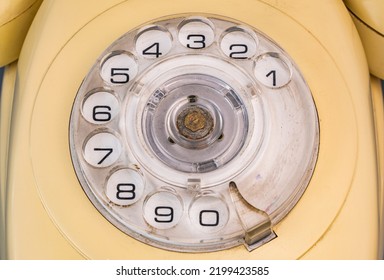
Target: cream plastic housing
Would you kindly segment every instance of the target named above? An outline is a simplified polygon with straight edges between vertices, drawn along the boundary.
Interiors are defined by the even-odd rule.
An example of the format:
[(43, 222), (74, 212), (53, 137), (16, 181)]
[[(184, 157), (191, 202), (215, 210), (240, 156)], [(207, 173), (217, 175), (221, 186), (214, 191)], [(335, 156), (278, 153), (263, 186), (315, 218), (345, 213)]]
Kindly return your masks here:
[[(378, 213), (375, 139), (366, 59), (353, 24), (343, 4), (337, 1), (318, 1), (314, 3), (302, 0), (288, 1), (256, 1), (244, 0), (241, 5), (228, 1), (168, 1), (112, 1), (57, 1), (44, 2), (27, 38), (20, 58), (18, 79), (15, 96), (10, 144), (10, 161), (8, 173), (7, 222), (7, 258), (67, 259), (78, 258), (113, 259), (293, 259), (301, 258), (322, 259), (370, 259), (378, 257)], [(156, 19), (178, 15), (190, 15), (191, 11), (195, 14), (214, 14), (239, 21), (258, 29), (278, 43), (297, 64), (309, 86), (317, 109), (320, 127), (320, 145), (316, 167), (311, 180), (304, 194), (290, 213), (273, 228), (278, 237), (250, 253), (241, 246), (222, 251), (200, 254), (191, 254), (171, 252), (149, 246), (126, 235), (107, 221), (89, 201), (78, 181), (71, 161), (68, 130), (72, 106), (77, 91), (90, 68), (99, 55), (115, 40), (128, 31)], [(61, 25), (70, 15), (72, 20)], [(327, 14), (327, 21), (323, 21), (323, 14)]]
[(379, 78), (384, 79), (384, 51), (383, 53), (384, 45), (384, 21), (383, 23), (384, 2), (380, 0), (370, 0), (366, 1), (354, 0), (343, 0), (349, 10), (352, 18), (357, 28), (363, 44), (371, 73)]
[(14, 61), (18, 58), (26, 35), (33, 19), (43, 0), (2, 0), (0, 4), (0, 66), (4, 66)]
[[(10, 137), (9, 133), (11, 126), (11, 122), (12, 106), (14, 94), (16, 78), (17, 74), (17, 63), (12, 63), (6, 67), (4, 73), (0, 99), (1, 103), (0, 116), (0, 248), (4, 248), (6, 247), (5, 240), (5, 214), (6, 210), (7, 180), (8, 160), (9, 138)], [(0, 260), (5, 258), (5, 249), (0, 249)]]
[(345, 5), (347, 6), (349, 10), (370, 28), (380, 34), (384, 35), (384, 24), (382, 20), (382, 13), (384, 10), (384, 3), (380, 0), (367, 0), (363, 1), (355, 0), (344, 0)]

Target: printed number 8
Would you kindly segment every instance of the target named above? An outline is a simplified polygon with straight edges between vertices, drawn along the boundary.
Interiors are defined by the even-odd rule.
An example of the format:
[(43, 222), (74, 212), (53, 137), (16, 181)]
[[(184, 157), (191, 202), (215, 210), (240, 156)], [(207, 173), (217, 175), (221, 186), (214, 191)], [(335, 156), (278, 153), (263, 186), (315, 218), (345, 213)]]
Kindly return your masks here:
[(134, 184), (126, 183), (124, 184), (118, 184), (116, 188), (117, 190), (116, 194), (116, 198), (120, 200), (131, 200), (135, 199), (136, 195), (135, 190), (136, 190), (136, 186)]

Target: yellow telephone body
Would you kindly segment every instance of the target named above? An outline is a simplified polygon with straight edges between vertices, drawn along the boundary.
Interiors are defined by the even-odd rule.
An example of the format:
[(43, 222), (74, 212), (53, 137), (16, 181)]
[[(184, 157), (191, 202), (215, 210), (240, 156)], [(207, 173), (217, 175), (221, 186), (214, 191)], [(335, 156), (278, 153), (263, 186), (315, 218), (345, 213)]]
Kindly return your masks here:
[(352, 0), (344, 0), (349, 10), (353, 20), (359, 33), (365, 50), (371, 74), (382, 78), (384, 75), (384, 71), (382, 66), (384, 62), (384, 55), (382, 50), (384, 43), (384, 24), (382, 20), (382, 12), (384, 9), (384, 5), (383, 1), (377, 0), (364, 1)]
[(15, 0), (13, 1), (3, 1), (0, 5), (0, 37), (2, 40), (0, 44), (0, 65), (6, 65), (17, 59), (20, 53), (21, 47), (27, 32), (32, 21), (42, 1), (43, 0)]
[[(256, 0), (227, 1), (217, 0), (174, 1), (170, 0), (102, 0), (90, 1), (62, 0), (47, 0), (42, 3), (25, 40), (17, 65), (8, 66), (3, 86), (1, 120), (1, 199), (4, 221), (0, 224), (2, 236), (0, 245), (1, 257), (9, 259), (376, 259), (382, 257), (383, 221), (383, 130), (383, 104), (380, 81), (369, 73), (367, 59), (373, 75), (384, 79), (383, 20), (360, 25), (360, 21), (372, 15), (359, 13), (358, 1), (346, 1), (355, 18), (353, 22), (343, 1), (316, 1), (296, 0), (292, 1)], [(97, 211), (81, 188), (72, 164), (68, 132), (73, 102), (84, 77), (98, 57), (109, 44), (130, 30), (155, 19), (198, 14), (233, 19), (258, 29), (280, 45), (293, 59), (301, 71), (312, 93), (319, 120), (319, 152), (313, 176), (303, 195), (286, 217), (273, 227), (276, 238), (251, 252), (241, 246), (215, 252), (197, 253), (175, 252), (157, 248), (136, 240), (115, 227)], [(0, 59), (3, 65), (10, 63), (18, 56), (7, 52)], [(360, 29), (368, 28), (373, 35), (359, 35), (354, 24)], [(3, 32), (10, 33), (0, 25), (0, 37), (3, 42)], [(39, 1), (22, 1), (35, 7)], [(376, 3), (383, 13), (384, 6), (377, 1), (370, 1)], [(13, 38), (9, 39), (8, 48), (13, 48)]]

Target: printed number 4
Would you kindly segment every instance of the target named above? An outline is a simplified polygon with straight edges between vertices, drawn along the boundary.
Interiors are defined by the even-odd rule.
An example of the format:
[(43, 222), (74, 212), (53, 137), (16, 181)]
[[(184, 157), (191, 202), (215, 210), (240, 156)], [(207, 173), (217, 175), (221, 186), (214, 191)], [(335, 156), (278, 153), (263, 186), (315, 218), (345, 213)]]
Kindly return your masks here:
[(147, 48), (142, 51), (142, 54), (145, 55), (153, 55), (157, 58), (163, 54), (160, 51), (160, 44), (157, 42), (151, 45)]

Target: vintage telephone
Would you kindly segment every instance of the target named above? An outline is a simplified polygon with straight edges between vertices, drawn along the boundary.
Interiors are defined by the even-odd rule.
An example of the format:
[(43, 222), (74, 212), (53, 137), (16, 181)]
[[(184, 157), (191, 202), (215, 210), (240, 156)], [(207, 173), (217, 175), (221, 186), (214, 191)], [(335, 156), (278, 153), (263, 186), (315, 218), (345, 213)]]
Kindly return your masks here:
[(0, 63), (6, 67), (1, 98), (1, 257), (10, 259), (382, 259), (383, 247), (383, 181), (384, 151), (383, 102), (380, 79), (384, 79), (384, 2), (377, 0), (356, 1), (256, 0), (225, 1), (221, 0), (105, 0), (3, 1), (0, 7)]

